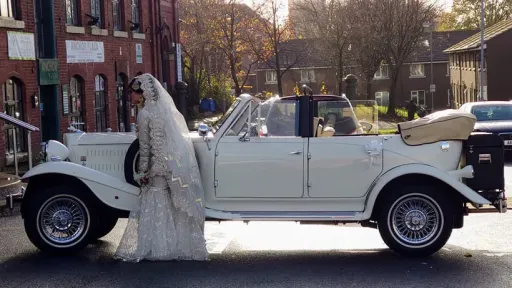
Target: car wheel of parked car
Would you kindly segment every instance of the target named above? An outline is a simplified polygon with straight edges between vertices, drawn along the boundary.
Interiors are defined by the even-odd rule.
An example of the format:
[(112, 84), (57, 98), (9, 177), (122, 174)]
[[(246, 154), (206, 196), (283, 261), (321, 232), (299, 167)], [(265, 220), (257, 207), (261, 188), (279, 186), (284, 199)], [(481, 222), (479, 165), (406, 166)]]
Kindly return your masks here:
[(453, 215), (452, 204), (449, 197), (438, 187), (432, 186), (421, 186), (405, 186), (393, 191), (385, 198), (380, 210), (380, 214), (378, 220), (378, 228), (382, 238), (389, 248), (398, 253), (404, 256), (413, 257), (423, 257), (435, 253), (445, 245), (451, 235), (453, 227)]
[(140, 186), (134, 179), (134, 175), (136, 171), (137, 173), (138, 162), (140, 158), (139, 155), (139, 141), (137, 138), (130, 146), (126, 154), (124, 164), (124, 173), (126, 182), (137, 187), (141, 187)]
[(114, 216), (107, 216), (105, 217), (98, 217), (97, 222), (97, 228), (94, 233), (95, 234), (94, 239), (98, 239), (103, 237), (110, 233), (114, 228), (116, 225), (118, 221), (118, 217)]
[(64, 185), (45, 188), (44, 190), (34, 192), (26, 201), (25, 206), (24, 225), (28, 237), (33, 244), (42, 251), (59, 254), (64, 253), (73, 253), (81, 250), (89, 244), (96, 228), (96, 221), (90, 221), (95, 218), (93, 214), (94, 208), (94, 200), (81, 190), (68, 186)]

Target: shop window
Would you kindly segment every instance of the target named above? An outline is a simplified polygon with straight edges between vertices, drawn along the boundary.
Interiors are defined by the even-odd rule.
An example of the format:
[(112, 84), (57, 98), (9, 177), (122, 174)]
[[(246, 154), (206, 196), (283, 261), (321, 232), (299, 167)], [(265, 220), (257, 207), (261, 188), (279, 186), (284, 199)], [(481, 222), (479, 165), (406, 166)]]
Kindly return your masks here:
[(113, 29), (117, 31), (123, 31), (124, 27), (123, 22), (123, 12), (122, 14), (123, 8), (123, 0), (113, 0)]
[(98, 74), (95, 78), (95, 106), (96, 128), (96, 132), (105, 132), (107, 124), (106, 109), (106, 99), (105, 78)]
[[(21, 81), (15, 78), (11, 78), (2, 84), (2, 89), (4, 104), (4, 109), (6, 114), (23, 121), (25, 120), (23, 103), (23, 93)], [(5, 140), (5, 149), (7, 154), (13, 154), (15, 148), (17, 152), (25, 152), (25, 137), (23, 129), (13, 125), (9, 124), (6, 122), (4, 126)]]
[(104, 27), (103, 22), (103, 1), (101, 0), (91, 0), (91, 15), (98, 18), (98, 23), (95, 25), (99, 28), (103, 28)]
[(17, 10), (17, 0), (0, 0), (0, 16), (2, 17), (9, 18), (18, 19)]
[(69, 94), (70, 92), (70, 118), (71, 122), (70, 124), (74, 127), (83, 131), (85, 131), (84, 114), (82, 103), (84, 103), (83, 98), (84, 100), (83, 93), (83, 79), (78, 76), (73, 76), (70, 81)]
[(66, 0), (66, 24), (72, 26), (79, 26), (78, 15), (79, 0)]
[(135, 30), (132, 31), (136, 32), (140, 32), (141, 31), (140, 26), (141, 28), (140, 17), (140, 13), (139, 0), (131, 0), (131, 10), (132, 20), (130, 20), (134, 23), (138, 24), (140, 25), (137, 25)]

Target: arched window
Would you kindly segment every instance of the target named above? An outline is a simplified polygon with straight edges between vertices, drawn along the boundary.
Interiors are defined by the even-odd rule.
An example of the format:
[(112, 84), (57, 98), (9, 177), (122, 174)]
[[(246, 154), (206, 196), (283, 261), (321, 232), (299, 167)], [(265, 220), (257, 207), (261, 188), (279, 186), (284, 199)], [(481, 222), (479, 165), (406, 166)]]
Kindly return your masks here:
[[(15, 78), (11, 78), (2, 84), (2, 91), (5, 110), (8, 115), (23, 121), (25, 120), (23, 101), (23, 93), (21, 81)], [(22, 129), (18, 127), (6, 123), (4, 126), (5, 136), (5, 145), (6, 153), (10, 154), (14, 153), (14, 148), (19, 152), (25, 152), (25, 137)], [(14, 135), (16, 132), (16, 140), (15, 142)]]
[(83, 103), (83, 79), (78, 76), (73, 76), (70, 81), (70, 111), (71, 125), (76, 128), (81, 129), (79, 130), (85, 131), (85, 127), (82, 103)]
[(96, 132), (105, 132), (107, 124), (106, 109), (106, 99), (105, 78), (101, 75), (96, 75), (95, 78), (95, 106), (96, 128)]

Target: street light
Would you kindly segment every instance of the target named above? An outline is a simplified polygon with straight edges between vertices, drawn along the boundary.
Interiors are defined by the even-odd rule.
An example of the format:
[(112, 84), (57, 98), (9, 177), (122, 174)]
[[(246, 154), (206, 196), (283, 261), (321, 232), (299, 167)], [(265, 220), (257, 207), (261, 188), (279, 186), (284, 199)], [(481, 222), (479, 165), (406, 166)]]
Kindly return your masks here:
[(434, 108), (434, 95), (435, 91), (433, 73), (433, 25), (430, 23), (425, 23), (423, 24), (424, 32), (429, 32), (430, 34), (429, 46), (430, 54), (430, 83), (430, 89), (432, 106), (431, 107), (431, 112), (433, 112)]

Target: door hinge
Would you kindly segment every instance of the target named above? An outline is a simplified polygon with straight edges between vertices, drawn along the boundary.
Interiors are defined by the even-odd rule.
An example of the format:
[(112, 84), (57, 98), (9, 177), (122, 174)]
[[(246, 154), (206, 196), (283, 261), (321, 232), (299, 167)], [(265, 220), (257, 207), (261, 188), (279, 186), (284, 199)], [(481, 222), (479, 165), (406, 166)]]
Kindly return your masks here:
[(218, 156), (219, 155), (219, 151), (217, 149), (215, 152), (215, 156)]
[(310, 188), (312, 186), (310, 181), (308, 181), (307, 184), (308, 188)]
[(309, 151), (307, 154), (307, 158), (308, 160), (311, 159), (311, 154)]
[(214, 183), (214, 187), (217, 187), (218, 185), (218, 180), (215, 180)]

